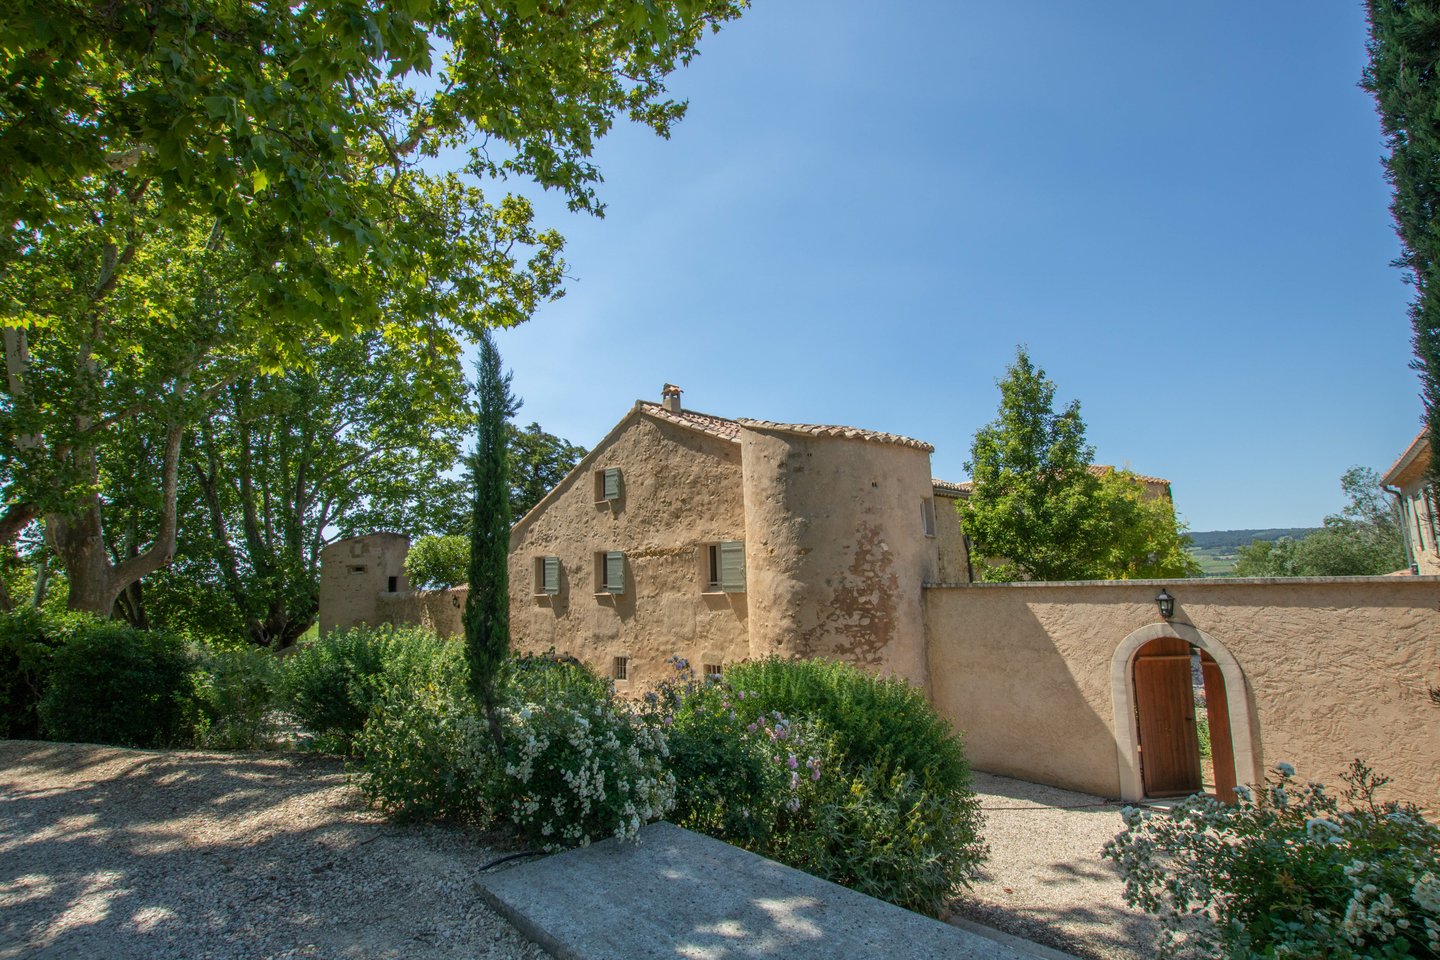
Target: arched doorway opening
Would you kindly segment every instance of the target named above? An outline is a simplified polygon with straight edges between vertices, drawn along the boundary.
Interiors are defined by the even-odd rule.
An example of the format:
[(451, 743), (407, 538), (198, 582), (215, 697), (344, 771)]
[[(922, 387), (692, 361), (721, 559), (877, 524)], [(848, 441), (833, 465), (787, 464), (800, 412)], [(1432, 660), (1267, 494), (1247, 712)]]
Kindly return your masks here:
[[(1259, 781), (1243, 674), (1234, 658), (1215, 639), (1187, 624), (1153, 624), (1135, 631), (1119, 645), (1112, 660), (1111, 680), (1122, 799), (1136, 800), (1187, 795), (1204, 790), (1230, 801), (1236, 783), (1253, 784)], [(1201, 762), (1198, 732), (1202, 716), (1208, 723), (1213, 775), (1207, 778)]]

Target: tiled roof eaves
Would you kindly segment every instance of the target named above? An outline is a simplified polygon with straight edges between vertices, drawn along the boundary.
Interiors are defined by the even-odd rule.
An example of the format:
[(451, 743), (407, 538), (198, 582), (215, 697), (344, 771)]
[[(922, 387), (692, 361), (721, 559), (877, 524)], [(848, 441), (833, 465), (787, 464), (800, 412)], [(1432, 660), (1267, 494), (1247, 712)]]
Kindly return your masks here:
[(970, 483), (957, 483), (946, 481), (936, 478), (932, 478), (932, 485), (935, 493), (943, 496), (958, 497), (968, 497), (974, 485)]
[(1394, 486), (1400, 485), (1402, 476), (1407, 473), (1414, 462), (1421, 457), (1422, 452), (1428, 452), (1429, 446), (1429, 430), (1423, 428), (1420, 432), (1396, 461), (1382, 476), (1381, 482), (1385, 485)]
[(686, 410), (676, 413), (665, 409), (663, 405), (639, 399), (636, 403), (636, 409), (659, 420), (685, 427), (733, 442), (738, 442), (740, 437), (739, 426), (736, 421), (696, 411)]
[(782, 432), (815, 437), (852, 439), (872, 442), (892, 444), (930, 452), (934, 452), (934, 447), (926, 442), (903, 436), (858, 428), (831, 425), (789, 424), (741, 418), (734, 421), (742, 427), (766, 431)]

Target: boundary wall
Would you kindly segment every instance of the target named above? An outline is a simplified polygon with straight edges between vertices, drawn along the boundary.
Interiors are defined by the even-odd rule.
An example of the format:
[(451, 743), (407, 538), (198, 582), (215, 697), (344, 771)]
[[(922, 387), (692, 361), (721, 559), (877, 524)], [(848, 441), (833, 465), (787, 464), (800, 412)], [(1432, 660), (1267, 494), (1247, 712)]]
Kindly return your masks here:
[[(1131, 667), (1134, 653), (1150, 639), (1173, 635), (1203, 648), (1219, 662), (1225, 675), (1239, 782), (1255, 784), (1276, 761), (1292, 762), (1300, 778), (1342, 787), (1339, 776), (1355, 757), (1394, 779), (1392, 795), (1440, 810), (1440, 577), (1368, 577), (1358, 578), (1240, 579), (933, 585), (924, 588), (931, 699), (963, 734), (975, 769), (1130, 800), (1140, 799)], [(1168, 625), (1160, 618), (1154, 598), (1162, 586), (1176, 597), (1175, 614)]]

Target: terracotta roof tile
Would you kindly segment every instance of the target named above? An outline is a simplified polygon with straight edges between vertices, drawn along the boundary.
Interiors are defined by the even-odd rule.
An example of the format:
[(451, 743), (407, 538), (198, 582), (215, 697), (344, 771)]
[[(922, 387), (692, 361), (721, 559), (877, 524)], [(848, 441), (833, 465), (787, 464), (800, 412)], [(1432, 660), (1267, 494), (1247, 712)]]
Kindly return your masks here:
[(791, 424), (741, 418), (737, 422), (740, 426), (763, 430), (793, 433), (818, 437), (833, 437), (899, 445), (933, 453), (934, 447), (926, 442), (904, 436), (859, 428), (833, 425)]
[(968, 496), (973, 489), (972, 482), (958, 483), (932, 478), (932, 484), (935, 492), (942, 495), (959, 496)]
[(654, 402), (641, 400), (636, 403), (644, 412), (659, 419), (685, 426), (728, 441), (739, 442), (740, 436), (740, 428), (736, 421), (691, 410), (684, 410), (673, 412)]
[(674, 413), (662, 405), (641, 399), (636, 405), (644, 412), (659, 419), (691, 428), (727, 440), (739, 442), (741, 427), (794, 433), (820, 437), (835, 437), (901, 445), (932, 452), (934, 447), (922, 441), (898, 435), (852, 427), (829, 425), (791, 424), (742, 418), (730, 419), (685, 409)]

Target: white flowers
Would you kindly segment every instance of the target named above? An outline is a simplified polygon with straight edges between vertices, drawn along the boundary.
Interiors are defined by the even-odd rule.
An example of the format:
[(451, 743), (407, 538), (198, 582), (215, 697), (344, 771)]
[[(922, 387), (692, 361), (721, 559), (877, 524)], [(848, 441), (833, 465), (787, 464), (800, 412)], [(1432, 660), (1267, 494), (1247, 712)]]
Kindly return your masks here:
[(645, 823), (663, 817), (673, 805), (676, 784), (661, 762), (668, 750), (662, 733), (645, 725), (624, 708), (608, 701), (578, 706), (563, 702), (527, 705), (508, 713), (510, 753), (504, 768), (512, 796), (510, 818), (549, 851), (576, 844), (583, 846), (606, 836), (633, 839)]

